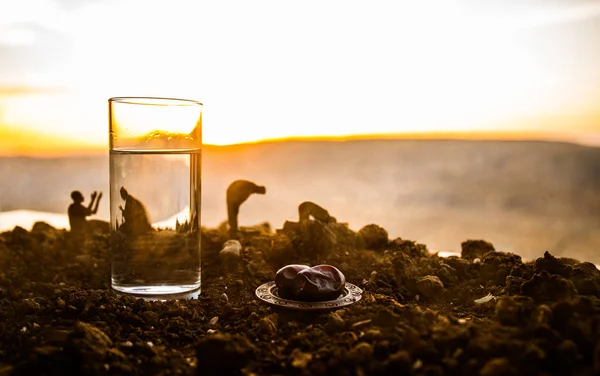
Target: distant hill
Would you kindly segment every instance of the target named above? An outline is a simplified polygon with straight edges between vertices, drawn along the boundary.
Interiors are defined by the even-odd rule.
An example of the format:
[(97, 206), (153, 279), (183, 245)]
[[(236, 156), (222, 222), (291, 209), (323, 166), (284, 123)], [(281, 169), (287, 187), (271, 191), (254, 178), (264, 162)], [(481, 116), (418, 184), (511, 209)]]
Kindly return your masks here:
[[(547, 250), (600, 263), (600, 196), (600, 149), (564, 143), (525, 141), (493, 141), (370, 140), (339, 142), (281, 142), (205, 148), (203, 159), (203, 223), (214, 227), (226, 218), (224, 191), (230, 182), (241, 177), (267, 186), (267, 195), (250, 197), (242, 208), (240, 219), (242, 225), (268, 221), (278, 228), (286, 219), (297, 219), (297, 205), (304, 200), (314, 201), (325, 207), (340, 220), (357, 229), (368, 223), (377, 223), (387, 228), (391, 235), (417, 240), (439, 250), (460, 250), (460, 242), (468, 238), (486, 238), (499, 248), (534, 258)], [(69, 194), (74, 189), (81, 190), (87, 198), (93, 189), (106, 192), (98, 215), (108, 217), (108, 156), (53, 159), (13, 158), (0, 159), (0, 211), (23, 209), (64, 213), (70, 201)]]

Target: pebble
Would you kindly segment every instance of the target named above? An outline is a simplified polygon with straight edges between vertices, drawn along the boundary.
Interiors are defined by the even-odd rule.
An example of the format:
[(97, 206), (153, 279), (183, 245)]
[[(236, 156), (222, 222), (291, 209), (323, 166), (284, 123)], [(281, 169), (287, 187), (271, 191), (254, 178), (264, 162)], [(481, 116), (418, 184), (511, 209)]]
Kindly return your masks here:
[(327, 322), (327, 328), (331, 331), (340, 331), (344, 329), (346, 324), (344, 319), (337, 313), (333, 312), (328, 315)]
[(209, 327), (215, 328), (217, 325), (220, 317), (216, 316), (212, 318), (211, 318), (209, 322)]
[(300, 349), (296, 348), (292, 351), (291, 356), (292, 359), (291, 362), (292, 367), (300, 369), (305, 369), (308, 365), (309, 362), (311, 362), (313, 357), (312, 354), (302, 352)]
[(372, 357), (373, 353), (373, 349), (372, 345), (366, 342), (359, 342), (353, 349), (351, 353), (351, 357), (360, 361), (361, 360), (363, 361), (368, 359), (368, 358)]
[(370, 319), (366, 319), (368, 320), (364, 320), (356, 322), (353, 325), (352, 323), (352, 328), (356, 329), (367, 325), (371, 323), (373, 321)]
[(383, 228), (375, 224), (370, 224), (365, 226), (358, 231), (358, 235), (362, 238), (367, 249), (374, 250), (379, 250), (383, 252), (389, 241), (388, 232)]
[(144, 321), (148, 324), (154, 325), (154, 324), (158, 323), (159, 319), (159, 315), (156, 312), (152, 311), (146, 311), (142, 313), (142, 317)]
[(444, 291), (444, 285), (440, 279), (436, 276), (428, 275), (421, 278), (416, 281), (416, 288), (418, 292), (422, 295), (427, 298), (432, 299), (439, 297)]
[(276, 333), (277, 331), (277, 325), (278, 315), (274, 313), (266, 317), (261, 319), (258, 323), (258, 330), (262, 333), (266, 335), (272, 335)]
[(224, 247), (222, 249), (219, 253), (220, 258), (221, 258), (223, 263), (229, 268), (233, 267), (238, 263), (241, 258), (241, 253), (242, 247), (240, 242), (236, 240), (229, 240), (224, 243)]
[(511, 297), (504, 296), (496, 303), (495, 313), (498, 320), (502, 325), (509, 326), (518, 326), (520, 321), (520, 313), (521, 311), (520, 306), (522, 306)]
[(501, 376), (516, 375), (510, 364), (509, 360), (505, 358), (495, 358), (488, 361), (481, 370), (480, 375), (483, 376)]

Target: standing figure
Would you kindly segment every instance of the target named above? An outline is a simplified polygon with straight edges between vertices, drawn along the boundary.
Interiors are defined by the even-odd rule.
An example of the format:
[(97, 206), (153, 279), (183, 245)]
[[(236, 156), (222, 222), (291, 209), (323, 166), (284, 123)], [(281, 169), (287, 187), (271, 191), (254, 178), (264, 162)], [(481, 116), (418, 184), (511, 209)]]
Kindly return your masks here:
[(121, 197), (125, 202), (125, 207), (119, 206), (123, 216), (123, 221), (119, 228), (120, 231), (127, 235), (135, 236), (144, 234), (152, 230), (152, 228), (144, 205), (136, 198), (129, 194), (127, 190), (123, 187), (121, 187), (120, 192)]
[(72, 191), (71, 196), (73, 203), (68, 206), (68, 214), (72, 237), (76, 244), (77, 245), (83, 245), (85, 238), (87, 227), (87, 222), (86, 217), (97, 213), (100, 200), (102, 196), (102, 191), (98, 194), (95, 190), (91, 195), (91, 201), (88, 207), (83, 206), (84, 198), (80, 191)]
[(251, 194), (265, 194), (267, 189), (263, 186), (259, 186), (252, 182), (245, 180), (237, 180), (232, 182), (227, 189), (226, 195), (229, 227), (230, 235), (231, 239), (236, 239), (238, 230), (238, 219), (239, 209), (242, 203), (243, 203), (248, 199)]

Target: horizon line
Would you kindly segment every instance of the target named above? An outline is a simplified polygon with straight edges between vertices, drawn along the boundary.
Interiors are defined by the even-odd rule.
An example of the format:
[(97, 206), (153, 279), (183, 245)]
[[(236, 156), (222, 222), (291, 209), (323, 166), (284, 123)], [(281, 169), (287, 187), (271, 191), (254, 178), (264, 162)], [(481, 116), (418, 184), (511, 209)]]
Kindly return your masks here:
[[(482, 131), (466, 132), (422, 132), (375, 134), (340, 135), (322, 136), (297, 136), (273, 138), (229, 144), (203, 143), (202, 147), (218, 149), (242, 147), (264, 144), (276, 144), (290, 142), (298, 142), (302, 143), (315, 142), (382, 141), (455, 141), (478, 142), (545, 142), (569, 144), (595, 148), (600, 147), (600, 132), (587, 132), (591, 133), (598, 133), (598, 138), (596, 142), (582, 142), (571, 133), (567, 133), (524, 131), (509, 132), (505, 131)], [(92, 146), (75, 146), (52, 151), (46, 150), (37, 153), (23, 150), (5, 154), (0, 152), (0, 158), (50, 158), (105, 155), (108, 151), (108, 147)]]

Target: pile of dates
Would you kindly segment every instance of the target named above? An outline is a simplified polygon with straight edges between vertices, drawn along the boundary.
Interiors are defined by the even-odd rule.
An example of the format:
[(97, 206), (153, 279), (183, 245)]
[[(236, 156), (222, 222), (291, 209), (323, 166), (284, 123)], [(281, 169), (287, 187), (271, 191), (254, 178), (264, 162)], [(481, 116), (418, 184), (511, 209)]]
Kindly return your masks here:
[(278, 295), (282, 298), (310, 302), (335, 300), (340, 296), (344, 289), (346, 281), (345, 277), (341, 271), (335, 267), (330, 265), (320, 265), (311, 267), (303, 265), (292, 264), (282, 268), (276, 273), (275, 282), (278, 289)]

